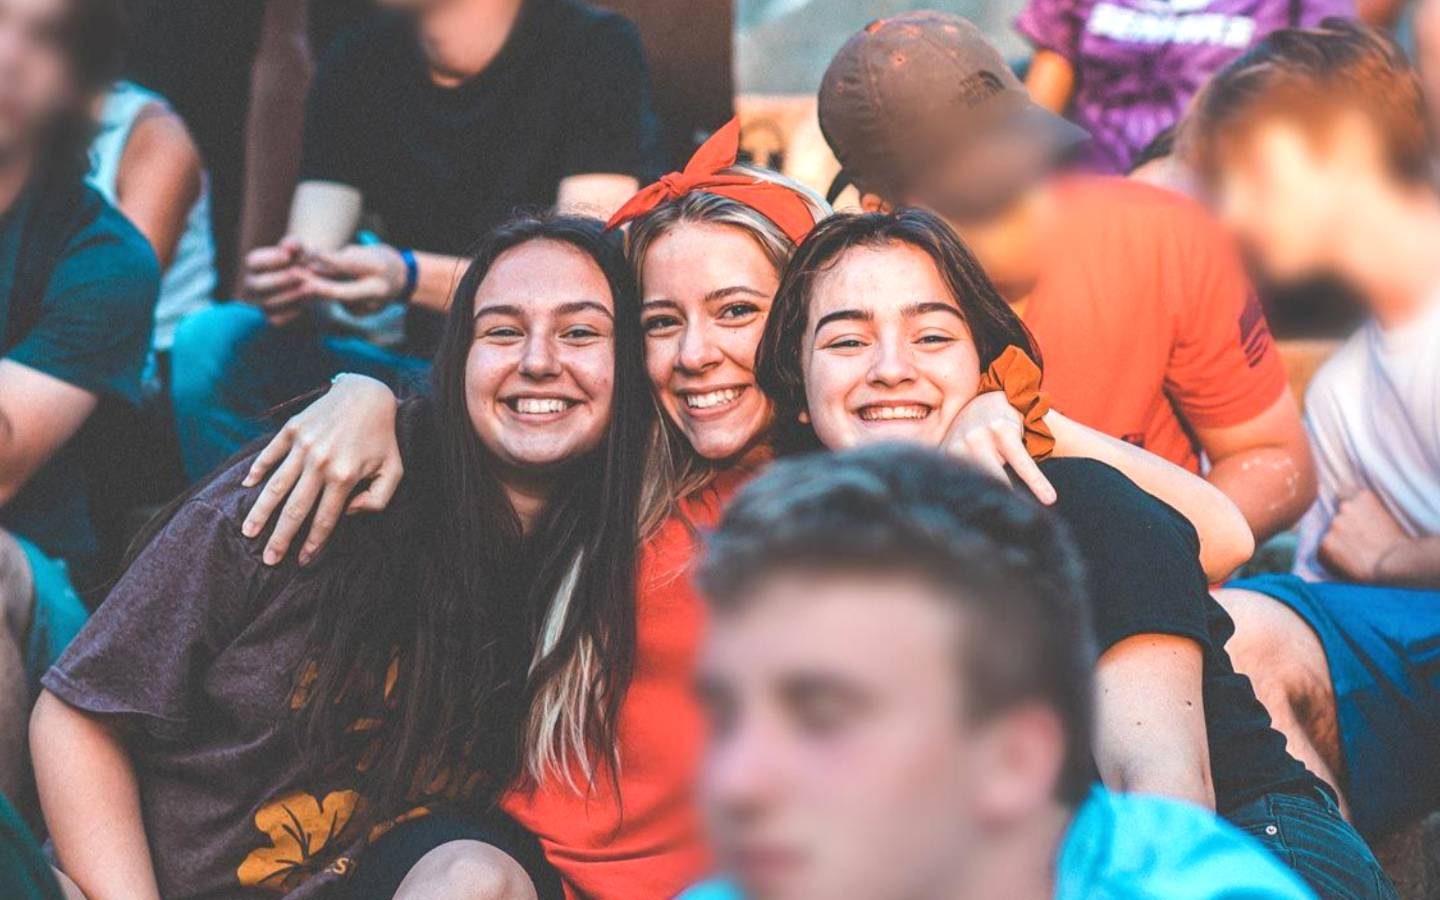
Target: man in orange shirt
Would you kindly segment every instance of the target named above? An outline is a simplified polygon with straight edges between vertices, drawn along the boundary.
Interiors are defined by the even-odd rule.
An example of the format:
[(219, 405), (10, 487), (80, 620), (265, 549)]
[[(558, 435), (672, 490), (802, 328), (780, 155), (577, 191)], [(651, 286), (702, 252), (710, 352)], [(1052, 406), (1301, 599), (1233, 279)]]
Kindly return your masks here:
[(1001, 57), (970, 21), (939, 12), (917, 12), (877, 21), (849, 40), (828, 68), (819, 95), (820, 126), (868, 210), (904, 204), (932, 208), (956, 228), (1004, 295), (1033, 331), (1045, 357), (1046, 389), (1065, 414), (1205, 475), (1242, 508), (1259, 542), (1294, 524), (1315, 497), (1315, 480), (1305, 432), (1256, 295), (1230, 239), (1198, 204), (1169, 192), (1116, 178), (1054, 175), (1059, 158), (1085, 138), (1084, 132), (1036, 106)]

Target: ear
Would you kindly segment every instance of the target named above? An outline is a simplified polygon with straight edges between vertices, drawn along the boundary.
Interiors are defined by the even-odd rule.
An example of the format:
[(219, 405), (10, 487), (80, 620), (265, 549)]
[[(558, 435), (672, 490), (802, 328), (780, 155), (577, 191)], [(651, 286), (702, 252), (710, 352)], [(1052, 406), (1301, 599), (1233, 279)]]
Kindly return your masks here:
[(811, 424), (811, 419), (810, 415), (806, 409), (801, 409), (797, 415), (798, 421), (807, 425)]
[(985, 821), (999, 825), (1024, 819), (1054, 800), (1065, 758), (1065, 740), (1063, 727), (1056, 712), (1039, 704), (1029, 704), (998, 715), (978, 732), (973, 761), (978, 765), (977, 814)]
[(886, 200), (878, 195), (871, 193), (862, 193), (860, 200), (860, 205), (863, 210), (868, 213), (880, 212), (881, 213), (888, 213), (893, 210), (893, 206)]

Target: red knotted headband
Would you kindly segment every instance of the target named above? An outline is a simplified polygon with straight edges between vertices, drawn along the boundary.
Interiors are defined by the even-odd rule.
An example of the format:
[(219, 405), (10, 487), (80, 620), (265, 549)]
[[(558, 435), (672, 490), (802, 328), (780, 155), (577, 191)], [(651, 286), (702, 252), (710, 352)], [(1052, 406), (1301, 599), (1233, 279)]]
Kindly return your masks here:
[(753, 209), (772, 222), (797, 245), (815, 225), (814, 216), (810, 207), (799, 193), (782, 185), (745, 175), (721, 174), (737, 162), (740, 132), (739, 119), (735, 118), (713, 134), (695, 153), (682, 171), (670, 173), (636, 193), (607, 223), (607, 228), (615, 228), (647, 213), (664, 203), (695, 191), (702, 191), (727, 197)]

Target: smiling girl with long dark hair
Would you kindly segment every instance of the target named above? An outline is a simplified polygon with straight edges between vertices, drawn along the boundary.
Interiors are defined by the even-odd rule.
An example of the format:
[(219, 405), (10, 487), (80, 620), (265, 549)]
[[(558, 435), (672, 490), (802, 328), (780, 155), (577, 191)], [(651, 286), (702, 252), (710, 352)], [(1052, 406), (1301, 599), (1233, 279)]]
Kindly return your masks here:
[[(256, 493), (239, 485), (250, 460), (225, 468), (176, 502), (148, 529), (117, 587), (63, 659), (47, 674), (33, 734), (37, 777), (61, 867), (90, 897), (311, 896), (339, 881), (356, 896), (468, 896), (463, 873), (490, 868), (509, 897), (554, 896), (558, 883), (529, 838), (490, 808), (500, 792), (529, 770), (604, 771), (594, 749), (612, 746), (616, 710), (625, 696), (630, 666), (596, 667), (596, 658), (628, 660), (634, 651), (633, 599), (640, 456), (650, 425), (632, 283), (616, 240), (592, 219), (514, 221), (495, 230), (460, 282), (435, 366), (432, 393), (401, 408), (401, 436), (409, 477), (389, 511), (351, 522), (309, 566), (265, 567), (239, 526)], [(467, 824), (429, 831), (436, 857), (396, 871), (366, 851), (399, 823), (457, 821)]]

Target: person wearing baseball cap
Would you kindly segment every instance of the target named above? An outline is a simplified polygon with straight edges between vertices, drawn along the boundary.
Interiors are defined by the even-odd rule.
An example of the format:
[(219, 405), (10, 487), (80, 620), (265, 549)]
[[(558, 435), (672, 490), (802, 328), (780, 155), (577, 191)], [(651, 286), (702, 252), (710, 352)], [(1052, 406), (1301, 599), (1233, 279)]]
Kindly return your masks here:
[(1058, 175), (1063, 163), (1087, 140), (1083, 130), (1039, 106), (977, 27), (963, 17), (923, 10), (873, 22), (843, 45), (825, 73), (818, 100), (821, 130), (844, 169), (836, 184), (854, 183), (867, 210), (914, 204), (937, 212), (952, 224), (1035, 334), (1046, 358), (1047, 391), (1080, 421), (1199, 473), (1202, 455), (1208, 462), (1207, 476), (1244, 511), (1259, 542), (1294, 524), (1315, 497), (1315, 480), (1305, 433), (1257, 296), (1227, 235), (1197, 203), (1151, 186), (1098, 175)]

